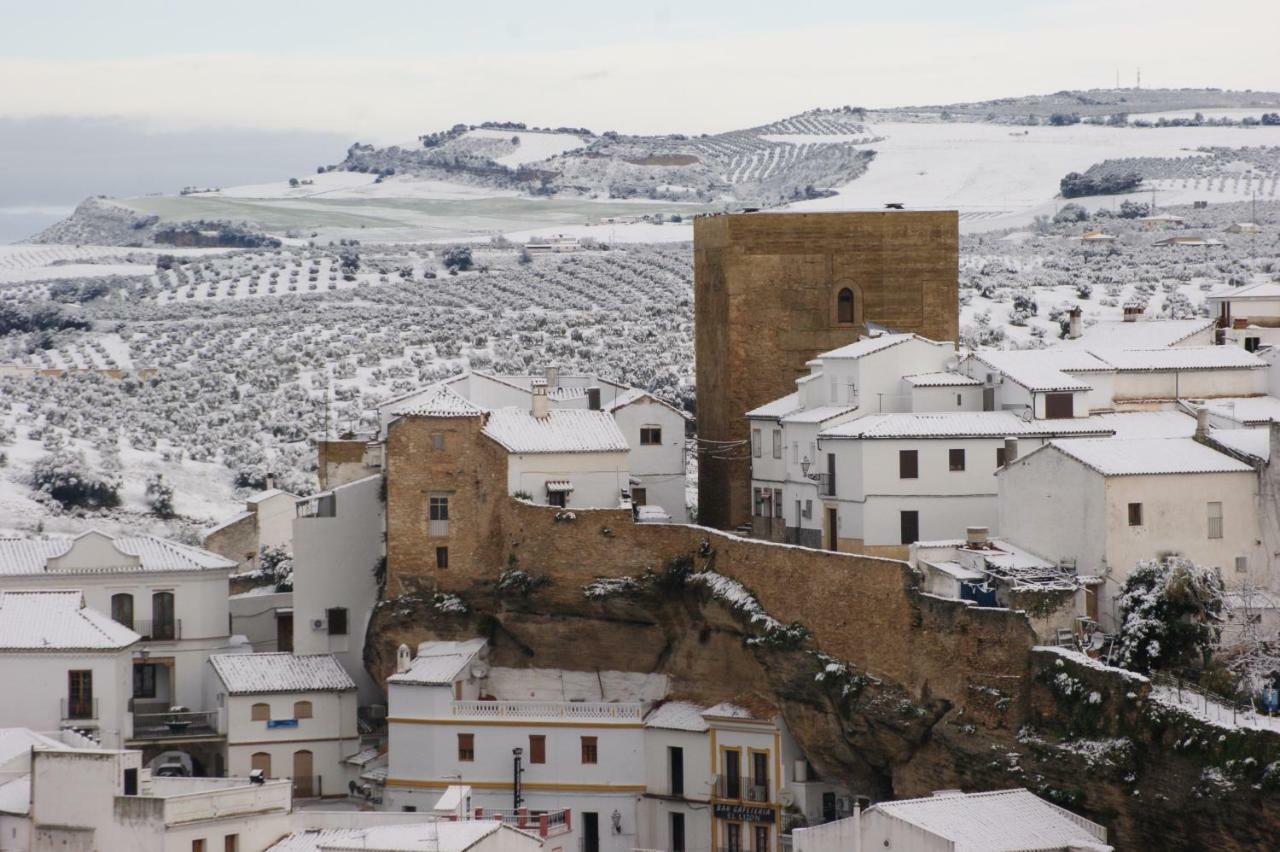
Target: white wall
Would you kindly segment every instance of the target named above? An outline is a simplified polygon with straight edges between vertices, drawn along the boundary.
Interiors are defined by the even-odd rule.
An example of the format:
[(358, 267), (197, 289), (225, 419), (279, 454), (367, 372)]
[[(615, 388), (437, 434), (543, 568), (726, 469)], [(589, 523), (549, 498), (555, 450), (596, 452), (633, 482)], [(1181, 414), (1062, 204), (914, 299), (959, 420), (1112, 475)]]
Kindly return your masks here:
[[(685, 470), (685, 418), (668, 406), (648, 398), (641, 399), (617, 409), (613, 413), (616, 422), (631, 448), (627, 462), (631, 477), (637, 479), (645, 489), (648, 504), (661, 506), (678, 524), (688, 522)], [(658, 426), (661, 430), (661, 443), (657, 445), (641, 445), (640, 440), (641, 427)]]
[(1214, 369), (1200, 370), (1149, 372), (1124, 372), (1116, 374), (1114, 392), (1117, 402), (1127, 400), (1232, 397), (1267, 393), (1267, 371), (1262, 369)]
[(256, 502), (256, 509), (259, 537), (259, 547), (283, 547), (287, 552), (292, 552), (293, 521), (296, 513), (295, 508), (296, 496), (282, 492)]
[(998, 508), (1000, 535), (1011, 543), (1052, 562), (1064, 557), (1076, 558), (1079, 572), (1088, 573), (1101, 562), (1106, 551), (1105, 487), (1103, 477), (1051, 447), (1029, 455), (1022, 452), (1020, 460), (997, 474), (999, 486)]
[[(324, 795), (343, 793), (350, 773), (340, 761), (360, 750), (360, 741), (356, 725), (357, 699), (353, 692), (309, 692), (224, 696), (227, 739), (227, 771), (230, 776), (246, 777), (251, 770), (253, 752), (264, 752), (271, 755), (271, 777), (288, 778), (293, 775), (293, 755), (300, 750), (312, 751), (313, 758), (313, 775), (322, 777)], [(295, 720), (295, 702), (311, 701), (313, 717), (297, 719), (296, 727), (269, 727), (266, 721), (252, 719), (252, 705), (266, 702), (271, 708), (270, 719), (275, 720)]]
[(617, 508), (620, 504), (622, 491), (629, 490), (628, 454), (624, 452), (609, 453), (564, 453), (508, 454), (508, 494), (528, 493), (534, 502), (544, 504), (548, 503), (546, 487), (547, 481), (568, 480), (575, 489), (568, 495), (567, 508)]
[(910, 411), (921, 412), (982, 411), (982, 386), (968, 386), (914, 387), (907, 385), (911, 400)]
[(247, 637), (255, 652), (283, 650), (278, 648), (277, 611), (293, 607), (293, 593), (268, 591), (259, 594), (256, 590), (230, 596), (229, 603), (233, 635), (241, 635)]
[[(363, 660), (364, 640), (370, 615), (377, 598), (378, 591), (374, 568), (384, 556), (383, 532), (385, 527), (381, 476), (375, 475), (333, 489), (336, 516), (298, 518), (294, 519), (294, 652), (298, 654), (333, 653), (356, 683), (362, 703), (380, 703), (383, 693), (365, 669)], [(348, 610), (348, 636), (330, 636), (325, 628), (313, 629), (312, 622), (325, 620), (327, 608), (344, 607)]]
[(128, 701), (132, 691), (131, 653), (137, 646), (116, 651), (100, 652), (0, 652), (0, 676), (9, 687), (0, 703), (0, 727), (23, 727), (35, 730), (54, 730), (61, 727), (62, 703), (69, 698), (69, 670), (88, 670), (92, 672), (92, 689), (97, 708), (97, 719), (74, 722), (76, 726), (95, 730), (104, 748), (121, 748), (128, 732)]
[(0, 589), (77, 589), (83, 592), (87, 606), (109, 617), (111, 612), (111, 596), (117, 593), (133, 594), (135, 627), (152, 620), (152, 596), (154, 592), (167, 591), (174, 593), (175, 618), (179, 622), (180, 638), (173, 641), (146, 641), (140, 644), (155, 658), (173, 658), (176, 682), (170, 701), (196, 710), (207, 709), (205, 669), (209, 655), (225, 651), (229, 634), (229, 569), (207, 569), (187, 572), (140, 571), (127, 573), (47, 573), (39, 575), (0, 576)]

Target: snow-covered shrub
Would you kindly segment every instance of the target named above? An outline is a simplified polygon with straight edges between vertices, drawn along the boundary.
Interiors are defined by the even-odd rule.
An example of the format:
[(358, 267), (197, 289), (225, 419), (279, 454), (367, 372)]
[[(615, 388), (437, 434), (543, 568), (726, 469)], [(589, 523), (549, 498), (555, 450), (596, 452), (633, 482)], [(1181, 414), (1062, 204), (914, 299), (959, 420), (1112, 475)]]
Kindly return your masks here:
[(1121, 667), (1142, 673), (1186, 663), (1198, 663), (1206, 660), (1216, 645), (1221, 629), (1215, 625), (1221, 616), (1223, 605), (1223, 583), (1215, 570), (1197, 565), (1189, 560), (1174, 557), (1164, 560), (1144, 560), (1139, 562), (1126, 580), (1117, 599), (1122, 623), (1118, 637)]
[(277, 592), (293, 591), (293, 558), (283, 547), (275, 546), (265, 546), (260, 549), (258, 560), (258, 573), (274, 585)]
[(145, 493), (146, 503), (153, 514), (163, 519), (169, 519), (175, 515), (173, 502), (174, 492), (173, 487), (164, 482), (162, 474), (157, 473), (147, 481)]
[(103, 476), (91, 469), (83, 451), (56, 449), (39, 458), (32, 466), (31, 481), (34, 488), (48, 495), (64, 507), (75, 506), (88, 509), (114, 508), (120, 504), (119, 482)]

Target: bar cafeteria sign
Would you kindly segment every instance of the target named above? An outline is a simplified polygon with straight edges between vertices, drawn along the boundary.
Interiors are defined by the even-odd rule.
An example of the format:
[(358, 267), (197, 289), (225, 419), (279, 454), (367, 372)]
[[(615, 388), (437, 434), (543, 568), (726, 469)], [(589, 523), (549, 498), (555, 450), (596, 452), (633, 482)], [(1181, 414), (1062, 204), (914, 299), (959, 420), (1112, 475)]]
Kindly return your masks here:
[(722, 803), (715, 803), (713, 813), (717, 818), (731, 821), (765, 823), (773, 823), (775, 819), (775, 812), (772, 808)]

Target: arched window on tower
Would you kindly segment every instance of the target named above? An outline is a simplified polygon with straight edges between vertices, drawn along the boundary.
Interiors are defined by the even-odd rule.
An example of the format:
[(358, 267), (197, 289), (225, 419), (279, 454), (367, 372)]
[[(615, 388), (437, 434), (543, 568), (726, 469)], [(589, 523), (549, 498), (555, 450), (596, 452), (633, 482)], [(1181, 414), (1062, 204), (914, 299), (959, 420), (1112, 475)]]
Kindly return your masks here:
[(847, 287), (841, 289), (837, 295), (837, 322), (841, 324), (854, 324), (854, 295), (852, 289)]

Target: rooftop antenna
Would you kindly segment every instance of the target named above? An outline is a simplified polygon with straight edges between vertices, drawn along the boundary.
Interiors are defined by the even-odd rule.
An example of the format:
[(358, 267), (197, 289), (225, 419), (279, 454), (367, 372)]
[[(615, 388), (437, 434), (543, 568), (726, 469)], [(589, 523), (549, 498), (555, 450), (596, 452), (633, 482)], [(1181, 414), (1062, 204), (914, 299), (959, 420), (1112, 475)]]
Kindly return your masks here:
[(1137, 69), (1136, 89), (1141, 89), (1141, 70), (1139, 66)]

